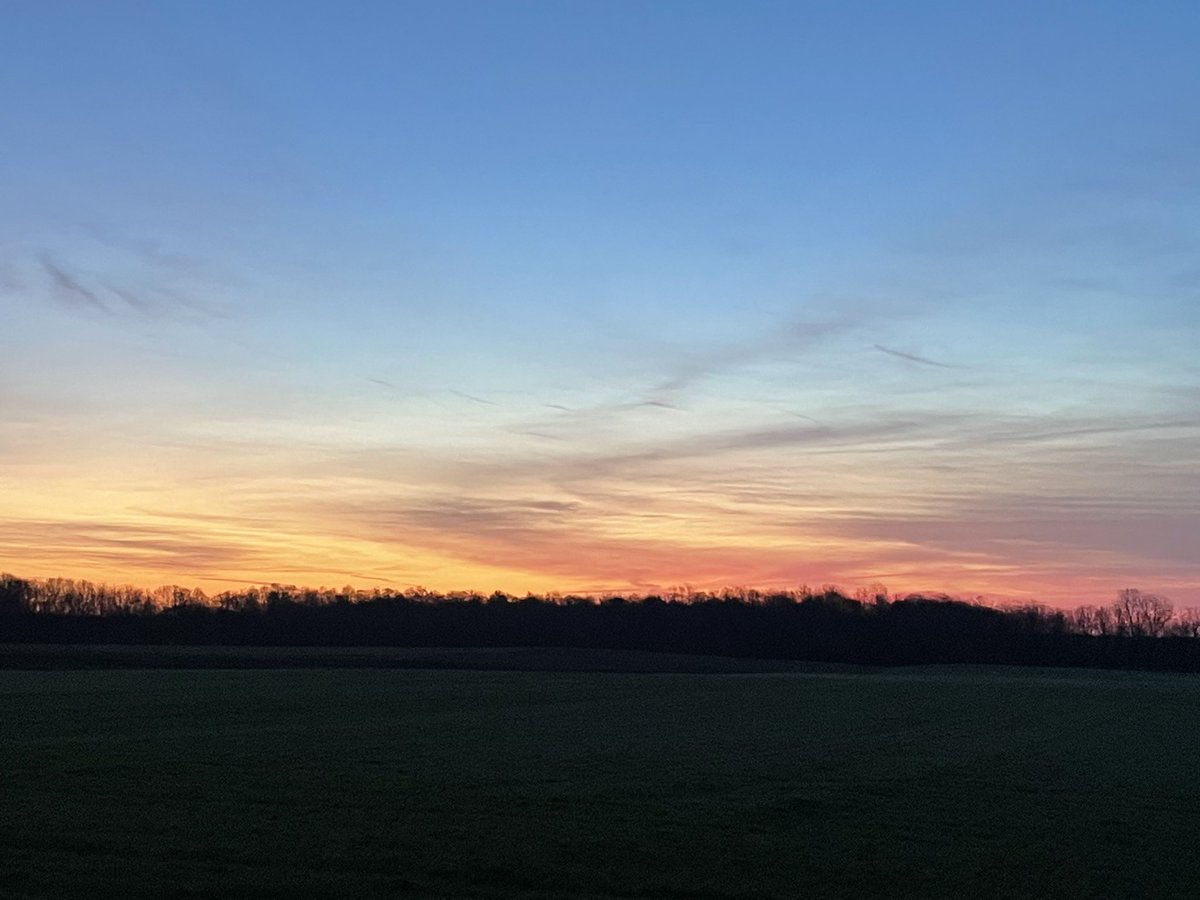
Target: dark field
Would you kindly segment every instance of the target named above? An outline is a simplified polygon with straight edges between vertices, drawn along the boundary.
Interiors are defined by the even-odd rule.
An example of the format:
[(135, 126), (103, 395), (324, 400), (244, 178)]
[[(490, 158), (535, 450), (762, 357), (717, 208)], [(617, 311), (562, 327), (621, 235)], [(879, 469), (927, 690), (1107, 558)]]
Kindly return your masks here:
[(780, 672), (840, 672), (871, 671), (863, 666), (784, 660), (757, 659), (621, 650), (541, 647), (454, 648), (438, 647), (274, 647), (10, 644), (0, 643), (0, 669), (145, 669), (382, 668), (463, 669), (498, 671), (671, 673), (714, 674)]
[(1200, 896), (1195, 849), (1200, 822), (1200, 681), (1196, 677), (999, 669), (931, 669), (760, 674), (574, 673), (310, 668), (305, 669), (0, 671), (0, 897), (236, 897), (767, 898), (837, 897), (1062, 898)]

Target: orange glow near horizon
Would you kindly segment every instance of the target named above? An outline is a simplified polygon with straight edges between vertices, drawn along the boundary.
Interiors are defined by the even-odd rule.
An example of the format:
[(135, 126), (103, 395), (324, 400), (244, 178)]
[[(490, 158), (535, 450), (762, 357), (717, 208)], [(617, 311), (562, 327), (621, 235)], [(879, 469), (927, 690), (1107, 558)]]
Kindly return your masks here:
[[(809, 453), (788, 459), (754, 446), (725, 448), (711, 455), (673, 459), (580, 455), (428, 454), (403, 456), (310, 444), (219, 447), (179, 444), (141, 453), (133, 442), (116, 439), (86, 447), (86, 465), (61, 445), (27, 465), (24, 477), (7, 485), (0, 503), (0, 567), (26, 578), (67, 577), (146, 587), (175, 584), (216, 592), (249, 584), (374, 587), (549, 593), (655, 592), (683, 585), (702, 590), (836, 585), (849, 592), (882, 583), (893, 593), (934, 592), (995, 603), (1035, 601), (1063, 607), (1106, 602), (1121, 587), (1138, 586), (1166, 594), (1184, 605), (1200, 601), (1200, 584), (1187, 568), (1152, 570), (1139, 555), (1070, 541), (1072, 521), (1011, 506), (992, 482), (986, 453), (965, 476), (928, 468), (918, 459), (924, 447), (885, 446), (891, 467), (877, 465), (878, 447)], [(1084, 535), (1097, 543), (1107, 536), (1094, 529)]]
[[(138, 490), (134, 504), (121, 491), (92, 482), (49, 493), (29, 486), (6, 496), (24, 515), (6, 517), (0, 526), (2, 568), (25, 578), (65, 577), (148, 588), (169, 584), (198, 587), (211, 594), (252, 584), (280, 583), (314, 587), (422, 587), (436, 591), (475, 590), (484, 593), (650, 593), (685, 586), (700, 590), (740, 587), (792, 589), (833, 584), (849, 593), (883, 583), (891, 593), (934, 592), (993, 603), (1036, 602), (1063, 607), (1106, 602), (1120, 587), (1138, 584), (1136, 559), (1122, 573), (1111, 555), (1078, 550), (1072, 559), (1048, 560), (1031, 546), (1003, 555), (933, 547), (910, 540), (849, 534), (842, 523), (781, 524), (760, 508), (757, 520), (718, 509), (705, 519), (692, 503), (652, 502), (642, 511), (608, 512), (593, 519), (559, 501), (514, 502), (510, 513), (501, 499), (460, 510), (429, 508), (427, 498), (389, 498), (383, 511), (349, 502), (342, 508), (274, 505), (253, 513), (244, 503), (222, 504), (208, 491), (167, 490), (155, 499)], [(1186, 601), (1197, 586), (1183, 582), (1153, 588)], [(55, 517), (54, 511), (70, 505), (74, 515)]]

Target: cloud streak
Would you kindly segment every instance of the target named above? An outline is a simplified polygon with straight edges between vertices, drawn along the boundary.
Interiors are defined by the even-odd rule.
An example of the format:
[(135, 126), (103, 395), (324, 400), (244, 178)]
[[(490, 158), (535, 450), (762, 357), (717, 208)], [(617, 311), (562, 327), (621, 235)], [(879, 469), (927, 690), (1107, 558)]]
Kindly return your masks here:
[(68, 309), (96, 312), (111, 315), (112, 311), (96, 292), (82, 284), (74, 274), (68, 272), (46, 253), (41, 253), (38, 258), (43, 269), (51, 280), (52, 296)]
[(796, 320), (784, 322), (777, 328), (750, 339), (678, 354), (668, 362), (668, 376), (651, 388), (647, 395), (649, 400), (670, 400), (680, 393), (706, 379), (731, 372), (749, 365), (783, 360), (789, 361), (831, 339), (863, 325), (863, 319), (858, 316), (843, 313), (818, 321)]
[(887, 347), (881, 344), (875, 344), (874, 349), (891, 356), (904, 360), (926, 366), (941, 368), (955, 368), (949, 364), (936, 361), (924, 356)]
[(9, 559), (27, 557), (32, 553), (62, 565), (64, 559), (75, 559), (77, 566), (127, 567), (131, 571), (188, 571), (212, 574), (264, 563), (263, 554), (250, 543), (217, 539), (210, 531), (149, 524), (133, 525), (126, 523), (107, 521), (0, 520), (0, 552)]
[[(46, 288), (49, 295), (62, 308), (76, 313), (99, 314), (112, 318), (132, 317), (145, 320), (164, 319), (203, 321), (228, 317), (226, 311), (215, 304), (200, 301), (172, 287), (159, 284), (133, 286), (122, 282), (117, 276), (92, 274), (70, 264), (48, 250), (41, 250), (35, 256), (47, 281)], [(163, 273), (150, 272), (135, 280), (142, 281), (158, 279)]]

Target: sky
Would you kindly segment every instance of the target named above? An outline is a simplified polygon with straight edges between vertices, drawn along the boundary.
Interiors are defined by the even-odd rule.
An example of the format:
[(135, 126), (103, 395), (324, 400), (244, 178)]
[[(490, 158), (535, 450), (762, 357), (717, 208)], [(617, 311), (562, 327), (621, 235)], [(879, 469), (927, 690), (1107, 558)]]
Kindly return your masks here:
[(561, 592), (839, 585), (1066, 606), (1108, 602), (1125, 586), (1166, 594), (1178, 605), (1200, 605), (1200, 11), (1196, 2), (462, 2), (80, 2), (5, 0), (0, 22), (0, 568), (24, 576), (225, 589), (246, 583)]

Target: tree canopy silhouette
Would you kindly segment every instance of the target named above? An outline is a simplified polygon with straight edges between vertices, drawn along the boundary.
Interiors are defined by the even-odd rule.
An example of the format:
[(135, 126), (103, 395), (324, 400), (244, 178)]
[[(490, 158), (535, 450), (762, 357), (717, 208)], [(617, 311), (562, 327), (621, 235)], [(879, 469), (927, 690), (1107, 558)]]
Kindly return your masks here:
[(646, 596), (516, 595), (462, 591), (441, 593), (420, 588), (356, 590), (267, 585), (206, 596), (201, 590), (171, 585), (149, 590), (66, 579), (28, 580), (0, 574), (0, 641), (43, 643), (463, 647), (535, 646), (615, 649), (881, 665), (961, 663), (1073, 666), (1200, 671), (1200, 614), (1193, 610), (1175, 612), (1167, 599), (1134, 589), (1122, 590), (1111, 605), (1066, 612), (1034, 604), (999, 609), (942, 595), (890, 596), (881, 585), (851, 597), (834, 586), (771, 592), (737, 587), (711, 593), (683, 588)]

